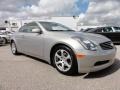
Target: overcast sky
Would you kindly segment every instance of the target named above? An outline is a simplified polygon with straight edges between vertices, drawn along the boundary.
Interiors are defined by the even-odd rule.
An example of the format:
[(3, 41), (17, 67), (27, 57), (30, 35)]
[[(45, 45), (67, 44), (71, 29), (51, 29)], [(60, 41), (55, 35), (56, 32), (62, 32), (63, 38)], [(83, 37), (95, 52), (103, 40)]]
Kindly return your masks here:
[(85, 25), (96, 25), (105, 24), (120, 25), (120, 8), (119, 10), (120, 4), (120, 0), (85, 0), (0, 0), (0, 20), (19, 18), (24, 19), (30, 18), (37, 17), (37, 18), (45, 16), (70, 16), (82, 14), (79, 16), (83, 18), (81, 20), (80, 18), (80, 23), (82, 23)]
[(120, 0), (90, 0), (90, 3), (88, 9), (86, 13), (81, 15), (83, 17), (84, 15), (84, 18), (79, 21), (81, 22), (85, 25), (106, 25), (104, 24), (109, 25), (119, 25), (120, 27)]
[(26, 18), (33, 17), (50, 16), (68, 16), (79, 15), (81, 13), (85, 13), (88, 7), (89, 2), (88, 1), (90, 0), (0, 0), (0, 18), (4, 19), (11, 18)]

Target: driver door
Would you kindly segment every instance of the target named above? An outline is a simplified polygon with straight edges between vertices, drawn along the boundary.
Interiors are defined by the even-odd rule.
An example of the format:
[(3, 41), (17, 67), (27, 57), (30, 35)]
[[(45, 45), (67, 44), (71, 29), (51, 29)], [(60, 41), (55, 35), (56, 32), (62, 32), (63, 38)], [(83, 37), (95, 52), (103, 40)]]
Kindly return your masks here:
[[(39, 26), (35, 23), (31, 23), (27, 24), (25, 29), (23, 30), (22, 35), (22, 48), (24, 52), (33, 56), (42, 57), (43, 57), (44, 40), (43, 35), (44, 34), (39, 33), (42, 31), (41, 30)], [(40, 32), (33, 32), (33, 29), (39, 29), (40, 31)]]

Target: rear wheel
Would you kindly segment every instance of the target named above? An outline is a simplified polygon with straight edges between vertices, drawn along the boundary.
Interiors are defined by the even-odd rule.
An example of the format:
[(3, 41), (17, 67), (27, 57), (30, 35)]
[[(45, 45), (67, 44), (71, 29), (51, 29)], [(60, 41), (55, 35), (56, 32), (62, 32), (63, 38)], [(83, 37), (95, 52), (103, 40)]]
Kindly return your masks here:
[(59, 46), (55, 48), (53, 53), (52, 60), (53, 58), (53, 63), (57, 70), (62, 73), (67, 75), (71, 75), (77, 73), (77, 67), (78, 69), (77, 65), (77, 61), (75, 56), (73, 52), (69, 47), (65, 46)]
[(19, 53), (18, 54), (17, 48), (15, 42), (11, 42), (11, 50), (14, 55), (18, 55)]

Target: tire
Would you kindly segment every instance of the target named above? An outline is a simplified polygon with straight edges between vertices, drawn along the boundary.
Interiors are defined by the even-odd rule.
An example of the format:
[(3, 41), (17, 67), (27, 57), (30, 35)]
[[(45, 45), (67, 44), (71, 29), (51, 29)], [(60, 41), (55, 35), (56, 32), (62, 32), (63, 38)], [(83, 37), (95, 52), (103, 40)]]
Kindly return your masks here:
[(61, 45), (63, 46), (59, 46), (54, 49), (52, 57), (53, 63), (53, 64), (58, 71), (63, 74), (68, 75), (72, 75), (77, 73), (78, 71), (77, 61), (74, 53), (69, 47), (65, 46)]
[(2, 38), (2, 43), (3, 45), (7, 44), (7, 42), (6, 38)]
[(14, 55), (18, 55), (20, 53), (18, 53), (16, 45), (14, 41), (12, 42), (11, 43), (11, 50)]

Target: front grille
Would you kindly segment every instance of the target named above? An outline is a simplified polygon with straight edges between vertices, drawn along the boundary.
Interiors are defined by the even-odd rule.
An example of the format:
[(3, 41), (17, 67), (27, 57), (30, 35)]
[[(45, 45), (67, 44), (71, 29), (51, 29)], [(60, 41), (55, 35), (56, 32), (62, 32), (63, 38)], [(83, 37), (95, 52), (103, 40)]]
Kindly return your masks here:
[(95, 63), (94, 66), (98, 66), (101, 65), (106, 64), (110, 61), (108, 60), (104, 60), (106, 61), (100, 61)]
[(100, 45), (103, 50), (107, 50), (115, 48), (114, 47), (113, 43), (110, 41), (102, 43)]

